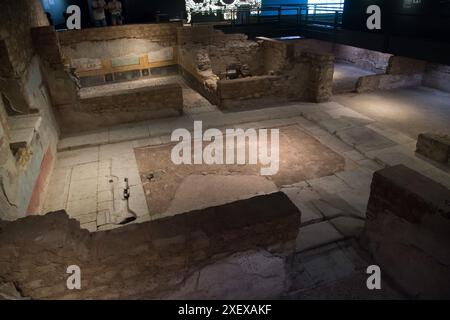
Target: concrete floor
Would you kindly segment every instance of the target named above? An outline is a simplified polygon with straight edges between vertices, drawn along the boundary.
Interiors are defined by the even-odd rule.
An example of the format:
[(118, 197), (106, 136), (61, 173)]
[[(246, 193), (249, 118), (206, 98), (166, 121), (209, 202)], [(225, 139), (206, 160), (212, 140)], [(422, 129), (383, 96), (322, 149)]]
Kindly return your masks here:
[(417, 139), (418, 134), (425, 132), (443, 132), (450, 133), (450, 93), (449, 93), (426, 87), (412, 87), (393, 90), (358, 94), (354, 93), (333, 96), (333, 100), (348, 108), (361, 113), (390, 127), (396, 129), (414, 139)]

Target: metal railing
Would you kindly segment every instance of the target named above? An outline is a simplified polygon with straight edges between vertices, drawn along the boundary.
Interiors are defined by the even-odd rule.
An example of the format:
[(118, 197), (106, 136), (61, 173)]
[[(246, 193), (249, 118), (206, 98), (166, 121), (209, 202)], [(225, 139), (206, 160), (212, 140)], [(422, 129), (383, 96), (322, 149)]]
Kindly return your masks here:
[(234, 25), (244, 25), (266, 23), (274, 23), (294, 25), (313, 25), (337, 28), (342, 25), (343, 7), (343, 2), (338, 3), (316, 4), (285, 4), (256, 7), (252, 7), (248, 6), (236, 9), (225, 9), (210, 11), (209, 13), (192, 11), (192, 23), (203, 22), (225, 22)]

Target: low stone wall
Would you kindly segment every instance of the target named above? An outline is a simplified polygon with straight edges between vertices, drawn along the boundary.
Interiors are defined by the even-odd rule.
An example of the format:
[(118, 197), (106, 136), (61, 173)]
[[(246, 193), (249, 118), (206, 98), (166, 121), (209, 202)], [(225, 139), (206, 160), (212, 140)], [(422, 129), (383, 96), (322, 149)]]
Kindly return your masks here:
[(416, 152), (430, 159), (446, 164), (450, 164), (450, 136), (442, 134), (424, 133), (423, 134), (419, 134), (416, 148)]
[(374, 173), (371, 188), (371, 193), (367, 209), (367, 219), (365, 227), (365, 236), (370, 250), (377, 264), (381, 267), (382, 275), (387, 276), (413, 298), (450, 298), (450, 190), (428, 178), (402, 165), (398, 165), (380, 170)]
[(280, 84), (276, 83), (280, 80), (280, 76), (254, 76), (256, 77), (251, 77), (229, 80), (218, 80), (218, 88), (219, 106), (222, 108), (236, 108), (245, 107), (244, 100), (252, 100), (267, 97), (273, 97), (273, 93)]
[(424, 75), (423, 84), (426, 86), (445, 91), (446, 92), (450, 92), (450, 66), (433, 64), (429, 64), (426, 69), (426, 71)]
[(389, 64), (386, 73), (389, 74), (423, 74), (426, 68), (427, 62), (425, 61), (399, 56), (392, 56), (389, 60)]
[(406, 87), (415, 86), (419, 86), (422, 84), (423, 74), (378, 74), (376, 75), (371, 75), (362, 77), (358, 79), (356, 86), (356, 92), (365, 92), (379, 90), (387, 90)]
[(222, 80), (218, 81), (218, 92), (219, 106), (222, 108), (246, 108), (246, 103), (260, 99), (265, 99), (264, 103), (270, 102), (266, 100), (287, 101), (297, 101), (320, 102), (328, 101), (332, 95), (332, 87), (334, 64), (334, 60), (332, 55), (326, 55), (305, 51), (298, 57), (285, 60), (282, 70), (274, 75), (269, 75), (230, 80)]
[(198, 51), (204, 51), (208, 56), (211, 63), (210, 66), (213, 73), (220, 77), (226, 72), (227, 66), (234, 64), (247, 64), (252, 75), (264, 75), (264, 70), (263, 49), (260, 43), (256, 41), (249, 40), (247, 36), (243, 34), (226, 34), (219, 30), (214, 29), (212, 25), (202, 26), (183, 27), (178, 29), (178, 44), (182, 47), (187, 46), (190, 52), (184, 52), (182, 53), (195, 56)]
[[(69, 218), (64, 212), (51, 213), (44, 216), (33, 216), (11, 222), (0, 221), (0, 278), (4, 283), (13, 282), (23, 295), (35, 299), (49, 298), (62, 299), (98, 298), (102, 299), (127, 298), (161, 298), (168, 292), (176, 292), (195, 269), (238, 252), (251, 250), (264, 249), (282, 256), (293, 253), (300, 224), (300, 212), (284, 193), (278, 192), (216, 207), (208, 208), (144, 223), (125, 226), (117, 229), (89, 234), (87, 230), (80, 229), (78, 221)], [(81, 290), (67, 290), (66, 285), (66, 270), (69, 265), (78, 265), (81, 270)], [(262, 264), (254, 268), (265, 268)]]
[[(184, 78), (213, 104), (217, 104), (222, 108), (235, 108), (244, 109), (249, 105), (261, 102), (267, 104), (277, 101), (302, 101), (321, 102), (326, 101), (332, 96), (332, 84), (334, 65), (333, 55), (320, 53), (309, 50), (303, 50), (296, 55), (294, 43), (258, 37), (258, 41), (249, 41), (246, 36), (235, 34), (230, 35), (214, 29), (210, 26), (178, 28), (179, 55), (178, 59)], [(221, 76), (229, 63), (235, 63), (248, 64), (252, 77), (229, 80), (225, 79)]]
[(96, 129), (113, 125), (147, 120), (157, 118), (180, 115), (183, 111), (183, 98), (181, 85), (177, 84), (167, 84), (136, 89), (121, 91), (99, 96), (89, 97), (80, 99), (77, 107), (71, 104), (61, 105), (57, 106), (57, 118), (63, 133), (71, 133)]
[(361, 48), (337, 44), (330, 42), (305, 38), (293, 42), (295, 50), (295, 55), (298, 56), (305, 51), (313, 52), (323, 54), (334, 54), (336, 61), (344, 62), (375, 73), (385, 73), (388, 67), (390, 59), (392, 55), (384, 53)]
[(304, 38), (290, 42), (294, 47), (294, 55), (299, 56), (305, 51), (326, 54), (332, 54), (334, 50), (335, 45), (334, 43), (315, 39)]
[(354, 47), (345, 45), (336, 45), (333, 51), (337, 60), (352, 64), (363, 69), (371, 71), (377, 73), (385, 73), (388, 67), (390, 59), (392, 58), (392, 55), (384, 53), (361, 48)]
[(356, 87), (356, 92), (364, 92), (378, 90), (387, 90), (405, 87), (416, 86), (422, 85), (424, 72), (426, 67), (426, 62), (424, 61), (398, 56), (390, 56), (386, 73), (366, 76), (359, 78)]
[(266, 74), (278, 73), (282, 71), (287, 63), (293, 59), (295, 55), (295, 47), (291, 43), (272, 39), (263, 37), (256, 38), (262, 41), (264, 63), (265, 69)]

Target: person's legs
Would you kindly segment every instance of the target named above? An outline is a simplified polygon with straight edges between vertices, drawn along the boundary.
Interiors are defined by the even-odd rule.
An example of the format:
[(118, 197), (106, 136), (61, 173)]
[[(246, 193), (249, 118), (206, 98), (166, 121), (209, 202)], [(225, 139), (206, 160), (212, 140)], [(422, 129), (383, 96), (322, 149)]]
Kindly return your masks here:
[(122, 18), (120, 14), (114, 14), (111, 16), (112, 24), (115, 25), (121, 25), (122, 23)]
[(97, 27), (106, 27), (107, 25), (106, 19), (100, 19), (98, 20), (94, 20), (94, 26)]

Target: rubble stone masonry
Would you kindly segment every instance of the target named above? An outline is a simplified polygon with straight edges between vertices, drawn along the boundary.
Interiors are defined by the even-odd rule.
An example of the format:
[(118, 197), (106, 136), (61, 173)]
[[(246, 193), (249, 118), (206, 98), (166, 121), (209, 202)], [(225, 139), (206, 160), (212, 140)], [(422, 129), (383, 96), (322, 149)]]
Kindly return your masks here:
[(402, 165), (398, 165), (377, 171), (373, 177), (370, 197), (367, 210), (367, 220), (365, 228), (365, 235), (370, 250), (376, 262), (381, 268), (383, 274), (391, 279), (411, 297), (420, 299), (437, 298), (442, 299), (450, 297), (450, 190), (428, 178)]
[[(280, 192), (217, 206), (143, 223), (129, 225), (113, 230), (91, 233), (79, 227), (79, 222), (69, 218), (65, 212), (56, 212), (41, 216), (32, 216), (11, 222), (0, 221), (0, 279), (6, 283), (14, 283), (23, 296), (35, 299), (50, 298), (62, 299), (79, 298), (159, 298), (183, 285), (183, 281), (197, 268), (235, 253), (256, 249), (263, 249), (283, 257), (293, 253), (300, 224), (300, 212), (284, 193)], [(69, 265), (78, 265), (81, 270), (81, 290), (67, 290), (66, 283), (67, 275), (66, 270)]]

